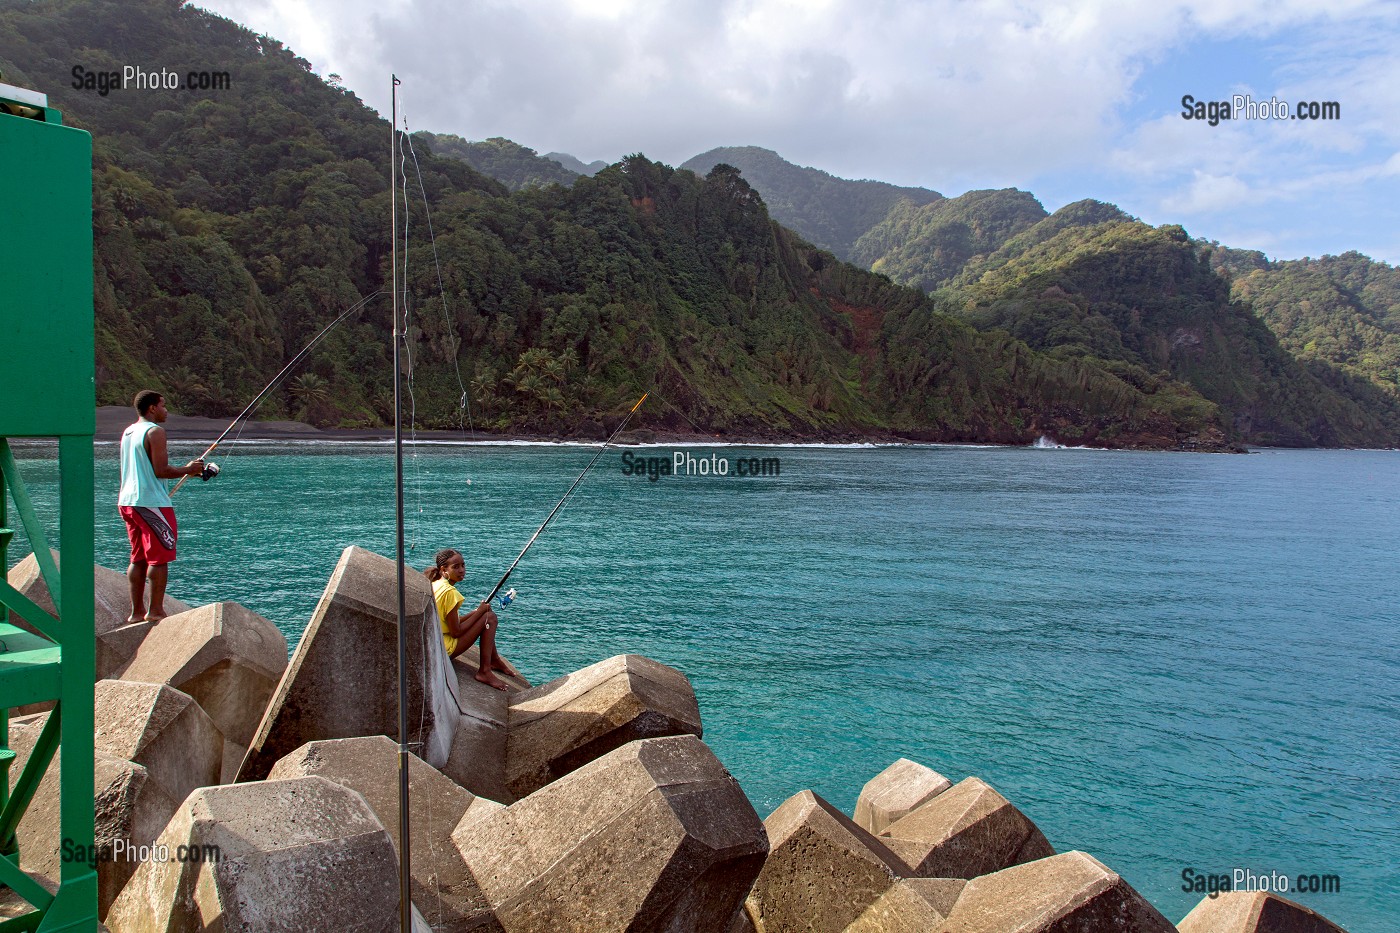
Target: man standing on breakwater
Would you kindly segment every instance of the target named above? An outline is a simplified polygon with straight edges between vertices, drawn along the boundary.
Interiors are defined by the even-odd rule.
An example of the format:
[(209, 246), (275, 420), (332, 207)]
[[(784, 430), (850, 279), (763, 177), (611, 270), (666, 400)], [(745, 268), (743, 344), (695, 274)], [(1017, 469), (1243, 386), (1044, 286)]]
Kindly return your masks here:
[[(143, 390), (135, 396), (133, 404), (139, 417), (122, 435), (120, 456), (121, 478), (118, 506), (126, 525), (131, 547), (131, 556), (127, 572), (132, 606), (126, 622), (159, 621), (165, 617), (164, 601), (169, 565), (176, 557), (177, 526), (172, 500), (162, 480), (200, 475), (205, 467), (202, 459), (193, 460), (180, 468), (171, 467), (168, 462), (166, 433), (161, 426), (169, 417), (164, 398), (154, 390)], [(150, 600), (148, 609), (144, 591), (149, 580)]]

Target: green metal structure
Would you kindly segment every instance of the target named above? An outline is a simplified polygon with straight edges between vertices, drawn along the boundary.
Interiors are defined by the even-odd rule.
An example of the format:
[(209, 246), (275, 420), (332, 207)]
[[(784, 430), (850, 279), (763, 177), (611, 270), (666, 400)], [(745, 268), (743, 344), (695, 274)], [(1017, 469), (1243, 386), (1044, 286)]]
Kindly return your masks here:
[[(0, 345), (0, 366), (7, 397), (0, 409), (0, 567), (7, 570), (13, 520), (18, 518), (33, 549), (57, 613), (52, 617), (6, 581), (0, 582), (0, 704), (6, 714), (0, 725), (0, 823), (0, 881), (34, 908), (0, 923), (0, 931), (89, 931), (97, 929), (97, 875), (86, 858), (63, 859), (54, 894), (20, 871), (15, 832), (57, 750), (60, 768), (60, 835), (67, 853), (92, 853), (94, 837), (94, 479), (93, 438), (95, 427), (91, 139), (88, 133), (66, 126), (44, 95), (0, 83)], [(15, 438), (56, 438), (59, 456), (59, 561), (53, 559), (44, 523), (20, 475), (10, 441)], [(20, 774), (9, 774), (16, 755), (9, 749), (8, 709), (42, 701), (54, 701), (54, 707)]]

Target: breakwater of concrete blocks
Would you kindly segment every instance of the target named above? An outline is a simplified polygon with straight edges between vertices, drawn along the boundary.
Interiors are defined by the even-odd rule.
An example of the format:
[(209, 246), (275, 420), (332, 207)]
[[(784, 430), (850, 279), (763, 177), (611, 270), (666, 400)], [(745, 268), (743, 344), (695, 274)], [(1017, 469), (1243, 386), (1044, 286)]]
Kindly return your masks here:
[[(550, 933), (558, 931), (1000, 933), (1335, 933), (1341, 929), (1309, 909), (1269, 893), (1224, 892), (1206, 898), (1175, 926), (1110, 868), (1083, 851), (1056, 853), (1034, 822), (992, 786), (972, 776), (955, 784), (924, 764), (900, 759), (872, 776), (850, 816), (808, 790), (796, 794), (762, 820), (741, 788), (703, 741), (700, 709), (684, 674), (640, 655), (615, 656), (539, 686), (514, 677), (502, 693), (474, 680), (474, 650), (454, 661), (445, 654), (429, 585), (413, 574), (408, 583), (411, 890), (415, 930)], [(234, 603), (174, 607), (162, 622), (125, 625), (126, 578), (97, 567), (96, 797), (99, 915), (114, 933), (197, 931), (390, 931), (398, 929), (399, 772), (395, 566), (389, 559), (352, 546), (345, 550), (294, 653), (271, 622)], [(18, 829), (22, 867), (41, 880), (57, 876), (65, 845), (57, 836), (57, 775), (43, 782)], [(49, 712), (41, 708), (12, 711), (10, 734), (18, 775)], [(31, 557), (9, 572), (11, 583), (44, 608), (48, 598)]]

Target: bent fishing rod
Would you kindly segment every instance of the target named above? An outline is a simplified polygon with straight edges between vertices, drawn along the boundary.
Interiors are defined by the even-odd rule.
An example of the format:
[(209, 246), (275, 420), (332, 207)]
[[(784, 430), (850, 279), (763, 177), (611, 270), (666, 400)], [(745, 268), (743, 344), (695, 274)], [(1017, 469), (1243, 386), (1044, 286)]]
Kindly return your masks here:
[[(250, 416), (272, 391), (278, 387), (285, 378), (297, 365), (305, 360), (319, 343), (339, 324), (373, 299), (385, 294), (384, 290), (379, 290), (365, 297), (342, 313), (327, 325), (295, 356), (278, 373), (197, 459), (203, 460), (209, 456), (242, 420)], [(218, 475), (218, 468), (206, 465), (205, 474), (201, 477), (206, 480)], [(173, 496), (190, 476), (186, 475), (180, 479), (169, 493)]]
[(500, 590), (532, 545), (563, 506), (569, 497), (582, 481), (605, 450), (622, 431), (626, 426), (635, 412), (639, 409), (650, 393), (646, 392), (632, 407), (626, 416), (595, 454), (523, 547), (521, 551), (484, 601), (489, 604)]

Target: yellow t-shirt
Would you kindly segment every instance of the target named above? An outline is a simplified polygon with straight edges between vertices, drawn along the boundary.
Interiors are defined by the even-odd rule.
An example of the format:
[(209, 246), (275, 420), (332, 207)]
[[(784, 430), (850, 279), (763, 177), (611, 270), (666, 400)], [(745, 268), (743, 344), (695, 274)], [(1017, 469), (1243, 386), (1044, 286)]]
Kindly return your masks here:
[(461, 593), (445, 578), (440, 578), (432, 583), (432, 590), (439, 616), (446, 650), (450, 656), (454, 653), (457, 647), (457, 640), (451, 633), (446, 620), (451, 611), (461, 605), (465, 600)]

